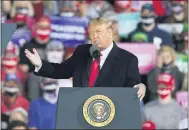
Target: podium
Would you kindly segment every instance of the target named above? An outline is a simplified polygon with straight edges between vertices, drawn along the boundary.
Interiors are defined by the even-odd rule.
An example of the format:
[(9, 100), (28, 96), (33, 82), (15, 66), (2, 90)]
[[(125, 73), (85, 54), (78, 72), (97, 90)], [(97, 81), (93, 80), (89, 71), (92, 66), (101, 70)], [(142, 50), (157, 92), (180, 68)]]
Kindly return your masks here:
[(142, 127), (140, 101), (137, 96), (138, 89), (134, 88), (115, 87), (111, 87), (107, 88), (108, 87), (81, 88), (75, 87), (77, 88), (60, 88), (59, 91), (56, 117), (56, 129), (141, 129)]

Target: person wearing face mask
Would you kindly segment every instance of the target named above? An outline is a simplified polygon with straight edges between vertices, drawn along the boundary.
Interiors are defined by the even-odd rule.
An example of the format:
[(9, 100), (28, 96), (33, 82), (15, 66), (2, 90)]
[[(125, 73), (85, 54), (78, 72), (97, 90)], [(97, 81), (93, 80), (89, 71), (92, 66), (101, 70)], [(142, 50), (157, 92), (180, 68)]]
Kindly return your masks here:
[(18, 81), (13, 79), (6, 79), (8, 80), (3, 83), (2, 92), (2, 96), (1, 109), (1, 113), (11, 114), (10, 113), (11, 111), (19, 107), (20, 107), (26, 110), (27, 111), (28, 111), (29, 103), (29, 101), (24, 97), (20, 95), (19, 94), (20, 89), (20, 85)]
[(154, 122), (156, 124), (156, 128), (159, 129), (178, 129), (180, 121), (186, 118), (186, 114), (184, 110), (172, 97), (172, 93), (175, 88), (175, 80), (173, 76), (169, 74), (163, 73), (162, 73), (158, 75), (157, 80), (158, 88), (157, 92), (158, 94), (158, 98), (146, 104), (144, 108), (145, 120), (149, 120)]
[(28, 24), (30, 17), (33, 17), (34, 15), (34, 11), (31, 1), (14, 1), (12, 5), (12, 8), (10, 13), (12, 21), (12, 22), (16, 23), (18, 28), (22, 27)]
[(2, 68), (1, 77), (2, 75), (1, 80), (4, 81), (6, 75), (9, 74), (13, 73), (17, 73), (17, 75), (19, 78), (20, 80), (20, 76), (17, 72), (17, 65), (19, 61), (19, 58), (14, 54), (10, 52), (8, 52), (4, 54), (2, 58)]
[(161, 45), (168, 45), (174, 47), (173, 45), (171, 36), (166, 32), (162, 30), (157, 27), (156, 18), (156, 14), (154, 8), (152, 4), (145, 4), (142, 6), (141, 13), (141, 21), (138, 25), (136, 29), (128, 35), (128, 37), (127, 41), (129, 42), (133, 42), (132, 40), (136, 33), (141, 32), (146, 34), (148, 38), (148, 43), (152, 43), (157, 47), (155, 48), (159, 49)]
[(4, 55), (6, 53), (10, 53), (8, 52), (15, 54), (17, 56), (19, 56), (19, 47), (11, 41), (9, 41), (6, 48), (4, 52)]
[(158, 75), (163, 72), (164, 73), (172, 74), (175, 79), (175, 88), (173, 92), (172, 93), (174, 98), (175, 96), (176, 91), (181, 90), (183, 84), (184, 78), (184, 74), (181, 72), (180, 72), (178, 68), (175, 64), (175, 62), (176, 58), (174, 49), (168, 46), (162, 46), (160, 50), (158, 51), (157, 58), (157, 62), (156, 67), (151, 70), (148, 74), (147, 79), (148, 88), (149, 92), (149, 100), (153, 100), (153, 99), (157, 98), (157, 85), (156, 80)]
[(23, 45), (31, 40), (31, 37), (30, 28), (34, 21), (33, 17), (34, 15), (34, 11), (33, 7), (31, 3), (31, 1), (14, 1), (12, 5), (11, 11), (10, 16), (11, 14), (11, 20), (6, 21), (12, 23), (16, 23), (17, 27), (12, 37), (11, 41), (15, 44), (19, 46), (19, 48), (23, 46)]
[[(67, 58), (67, 54), (66, 57), (65, 56), (65, 51), (64, 46), (62, 42), (57, 40), (52, 40), (47, 46), (46, 51), (46, 55), (48, 63), (49, 62), (55, 63), (59, 63), (63, 62), (64, 58), (64, 57)], [(59, 87), (72, 87), (72, 79), (58, 79), (58, 83)], [(69, 52), (73, 54), (73, 50), (72, 52)], [(72, 49), (67, 49), (70, 50)]]
[(11, 52), (7, 52), (9, 51), (5, 52), (3, 56), (2, 57), (2, 64), (1, 68), (2, 66), (1, 75), (1, 79), (2, 83), (5, 79), (5, 78), (8, 74), (12, 75), (16, 75), (17, 78), (18, 76), (19, 83), (20, 81), (22, 85), (24, 85), (26, 80), (27, 80), (27, 74), (22, 73), (18, 68), (19, 58), (15, 53)]
[(96, 0), (92, 1), (89, 5), (88, 3), (87, 12), (87, 16), (91, 19), (102, 16), (103, 17), (105, 17), (106, 13), (111, 13), (115, 15), (115, 12), (113, 6), (107, 1), (94, 1)]
[(47, 46), (46, 51), (46, 56), (48, 61), (54, 63), (61, 63), (63, 61), (65, 52), (63, 43), (60, 41), (56, 40), (52, 40), (52, 42), (51, 40)]
[(189, 12), (187, 11), (186, 13), (184, 5), (180, 3), (176, 2), (178, 3), (173, 2), (171, 8), (172, 13), (168, 19), (167, 22), (170, 23), (183, 23), (187, 22), (187, 18), (186, 15), (188, 14), (185, 14)]
[(19, 108), (19, 107), (15, 109), (11, 112), (9, 120), (9, 122), (16, 121), (21, 121), (27, 124), (28, 120), (28, 114), (26, 110), (22, 108)]
[(74, 17), (76, 14), (76, 10), (75, 1), (57, 1), (57, 6), (58, 4), (59, 11), (57, 15), (57, 16), (68, 17)]
[(56, 113), (58, 93), (58, 87), (57, 80), (53, 79), (45, 78), (43, 82), (41, 84), (41, 88), (43, 92), (43, 96), (39, 98), (32, 101), (31, 101), (29, 110), (28, 115), (28, 124), (29, 128), (34, 129), (55, 129)]
[(31, 41), (25, 44), (20, 50), (20, 60), (19, 65), (20, 63), (20, 69), (25, 72), (28, 72), (31, 68), (31, 64), (30, 66), (29, 62), (25, 56), (24, 51), (26, 49), (32, 50), (30, 49), (35, 48), (36, 48), (39, 53), (41, 57), (45, 59), (45, 54), (46, 46), (48, 43), (50, 39), (50, 31), (51, 33), (50, 21), (48, 17), (44, 16), (36, 20), (36, 22), (32, 29), (32, 33), (33, 37)]
[(34, 47), (37, 50), (41, 58), (46, 59), (46, 48), (49, 43), (50, 39), (51, 26), (50, 25), (50, 20), (48, 17), (44, 16), (38, 19), (37, 20), (35, 26), (33, 26), (32, 32), (33, 36), (32, 40), (28, 43), (25, 44), (20, 50), (20, 58), (19, 67), (21, 71), (27, 73), (29, 72), (28, 76), (28, 85), (27, 83), (28, 91), (28, 98), (32, 100), (33, 99), (37, 98), (40, 96), (41, 92), (39, 88), (40, 81), (42, 78), (41, 76), (40, 78), (36, 76), (32, 73), (30, 73), (31, 69), (32, 71), (32, 66), (28, 59), (26, 57), (24, 53), (24, 50), (27, 49), (32, 50)]

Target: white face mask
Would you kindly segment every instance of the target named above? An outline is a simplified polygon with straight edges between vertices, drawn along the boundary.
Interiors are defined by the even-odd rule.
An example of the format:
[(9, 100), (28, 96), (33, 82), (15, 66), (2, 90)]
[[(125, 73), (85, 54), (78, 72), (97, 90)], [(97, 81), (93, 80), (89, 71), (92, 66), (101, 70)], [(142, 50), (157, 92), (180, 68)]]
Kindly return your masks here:
[(55, 104), (56, 103), (58, 98), (57, 93), (52, 93), (44, 92), (43, 95), (44, 99), (50, 103)]
[(50, 85), (45, 85), (43, 88), (44, 91), (49, 91), (57, 89), (58, 86), (55, 84), (48, 84)]
[(60, 15), (63, 17), (73, 17), (74, 15), (74, 13), (72, 12), (62, 12)]
[(3, 90), (4, 92), (15, 93), (19, 92), (19, 88), (15, 88), (14, 86), (14, 88), (10, 87), (5, 87), (7, 86), (3, 87)]
[(141, 22), (145, 24), (151, 24), (155, 22), (155, 19), (153, 18), (148, 18), (144, 19), (146, 18), (141, 18)]
[(56, 63), (61, 63), (63, 61), (64, 51), (48, 51), (47, 54), (47, 59), (49, 62)]
[[(50, 85), (45, 85), (43, 88), (44, 93), (43, 94), (44, 99), (49, 102), (53, 104), (55, 104), (57, 101), (58, 96), (57, 91), (58, 86), (55, 84), (48, 84)], [(51, 91), (52, 92), (47, 92), (47, 91)]]

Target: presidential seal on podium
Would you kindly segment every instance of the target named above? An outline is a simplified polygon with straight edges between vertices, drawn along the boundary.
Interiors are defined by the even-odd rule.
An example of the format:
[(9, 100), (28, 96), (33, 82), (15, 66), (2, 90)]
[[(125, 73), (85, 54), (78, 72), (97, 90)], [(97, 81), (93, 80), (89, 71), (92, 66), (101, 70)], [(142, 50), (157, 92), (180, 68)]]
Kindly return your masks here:
[(115, 107), (111, 99), (106, 96), (102, 95), (95, 95), (91, 97), (84, 103), (83, 110), (83, 115), (86, 121), (91, 125), (97, 127), (102, 127), (107, 125), (112, 122), (113, 119), (115, 115)]

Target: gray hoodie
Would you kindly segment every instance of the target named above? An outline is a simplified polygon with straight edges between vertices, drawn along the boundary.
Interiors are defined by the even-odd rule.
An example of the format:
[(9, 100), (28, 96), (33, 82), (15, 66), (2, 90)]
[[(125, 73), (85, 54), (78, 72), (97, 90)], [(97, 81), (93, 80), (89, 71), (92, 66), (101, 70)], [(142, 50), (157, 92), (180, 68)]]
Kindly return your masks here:
[(157, 100), (153, 100), (145, 105), (144, 110), (145, 121), (148, 120), (149, 120), (155, 123), (156, 127), (156, 129), (178, 129), (180, 121), (186, 118), (186, 113), (182, 107), (174, 100), (171, 100), (169, 103), (163, 104)]
[[(149, 91), (149, 100), (152, 100), (157, 98), (157, 80), (156, 82), (157, 76), (161, 73), (162, 73), (163, 68), (159, 68), (157, 67), (153, 69), (148, 73), (147, 82), (147, 87)], [(184, 78), (184, 74), (181, 72), (179, 70), (177, 66), (173, 66), (169, 68), (166, 68), (167, 71), (166, 72), (164, 68), (164, 72), (166, 73), (169, 73), (174, 76), (176, 84), (175, 89), (173, 92), (173, 97), (175, 97), (175, 92), (181, 89), (183, 82)]]

